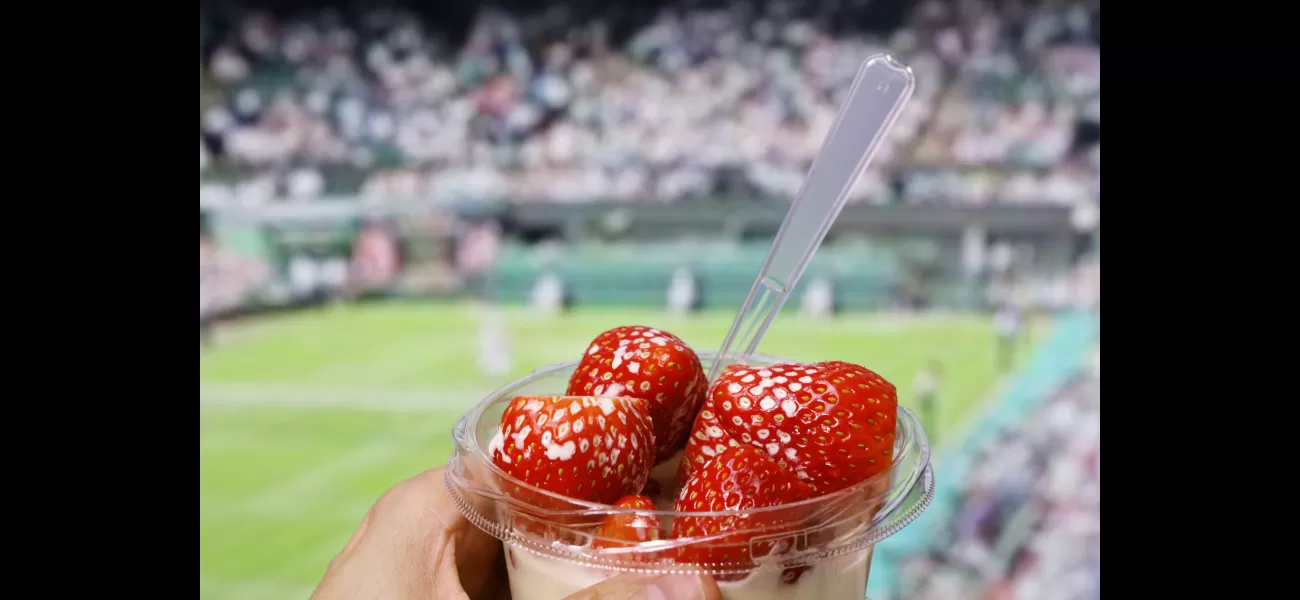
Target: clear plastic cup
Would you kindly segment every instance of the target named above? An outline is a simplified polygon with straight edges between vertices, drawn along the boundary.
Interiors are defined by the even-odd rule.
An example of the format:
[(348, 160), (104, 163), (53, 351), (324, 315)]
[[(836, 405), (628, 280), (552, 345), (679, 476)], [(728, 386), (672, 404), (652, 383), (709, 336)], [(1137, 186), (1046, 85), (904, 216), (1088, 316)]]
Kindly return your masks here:
[[(557, 600), (622, 572), (650, 574), (705, 572), (715, 576), (726, 600), (864, 599), (874, 545), (905, 527), (931, 503), (935, 487), (928, 440), (915, 414), (899, 406), (893, 468), (848, 489), (798, 503), (753, 510), (704, 513), (678, 513), (671, 510), (638, 511), (565, 498), (540, 489), (509, 476), (493, 464), (487, 448), (507, 404), (518, 395), (561, 395), (578, 362), (546, 366), (488, 395), (458, 421), (453, 430), (455, 449), (444, 475), (449, 491), (466, 519), (503, 542), (513, 600)], [(598, 524), (609, 514), (654, 515), (660, 522), (663, 539), (596, 549), (593, 545)], [(750, 516), (750, 520), (781, 525), (743, 530), (745, 542), (731, 542), (721, 536), (667, 539), (674, 519), (684, 516), (701, 517)], [(689, 564), (674, 561), (678, 549), (689, 546), (742, 547), (747, 560), (735, 563)], [(658, 465), (651, 477), (664, 488), (656, 502), (660, 509), (671, 509), (676, 490), (676, 459)], [(755, 367), (790, 362), (760, 355), (747, 361)], [(707, 372), (716, 355), (704, 352), (700, 357)]]

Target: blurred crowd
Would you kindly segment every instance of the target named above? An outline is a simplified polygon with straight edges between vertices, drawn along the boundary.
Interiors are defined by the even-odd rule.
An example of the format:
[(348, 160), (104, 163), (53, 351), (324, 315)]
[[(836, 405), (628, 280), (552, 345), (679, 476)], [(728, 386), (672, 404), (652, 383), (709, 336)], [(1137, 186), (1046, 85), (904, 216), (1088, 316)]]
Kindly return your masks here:
[(208, 234), (200, 233), (200, 314), (201, 326), (220, 315), (243, 305), (251, 292), (270, 278), (270, 268), (264, 261), (227, 251), (219, 247)]
[(918, 81), (915, 95), (852, 195), (855, 202), (1099, 204), (1099, 3), (980, 0), (903, 2), (879, 0), (669, 2), (629, 23), (625, 3), (576, 6), (577, 0), (511, 13), (483, 9), (468, 31), (452, 32), (401, 8), (376, 8), (284, 14), (200, 9), (201, 201), (247, 203), (358, 194), (364, 197), (561, 202), (614, 201), (675, 201), (712, 197), (787, 198), (795, 193), (863, 59), (887, 51), (912, 67)]
[(930, 554), (906, 559), (901, 566), (901, 597), (913, 600), (1085, 600), (1100, 598), (1100, 351), (1098, 346), (1082, 376), (1054, 395), (1027, 418), (992, 441), (976, 461), (949, 530)]

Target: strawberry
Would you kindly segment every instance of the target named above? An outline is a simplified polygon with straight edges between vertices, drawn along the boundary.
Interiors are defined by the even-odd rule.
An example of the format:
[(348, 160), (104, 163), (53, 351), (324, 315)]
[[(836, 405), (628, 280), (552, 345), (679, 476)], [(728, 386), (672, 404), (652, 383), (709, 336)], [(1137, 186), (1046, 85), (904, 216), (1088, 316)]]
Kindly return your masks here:
[[(628, 494), (634, 494), (644, 486), (653, 467), (654, 435), (646, 400), (622, 397), (520, 396), (512, 401), (503, 413), (499, 428), (488, 447), (493, 462), (506, 473), (533, 486), (574, 499), (609, 504)], [(548, 505), (564, 504), (548, 498), (537, 501)]]
[[(740, 445), (725, 450), (696, 470), (683, 487), (676, 501), (675, 510), (679, 512), (704, 512), (750, 510), (782, 505), (800, 501), (812, 496), (813, 490), (789, 471), (781, 468), (763, 452), (746, 445)], [(681, 547), (678, 552), (677, 561), (698, 564), (710, 564), (721, 569), (744, 569), (753, 567), (750, 539), (755, 536), (767, 536), (791, 530), (797, 523), (801, 509), (791, 509), (736, 516), (719, 516), (679, 517), (674, 520), (671, 534), (673, 538), (709, 536), (737, 532), (717, 540)], [(754, 554), (767, 555), (772, 549), (771, 543), (754, 545)]]
[(648, 400), (656, 438), (656, 463), (671, 457), (679, 450), (707, 393), (708, 383), (699, 358), (691, 348), (679, 338), (662, 330), (639, 326), (623, 326), (603, 332), (592, 341), (570, 380), (566, 393), (571, 395), (628, 396)]
[(739, 446), (738, 442), (732, 438), (721, 428), (712, 399), (707, 398), (696, 419), (690, 435), (681, 461), (678, 468), (677, 479), (683, 484), (689, 479), (693, 471), (701, 467), (707, 462), (728, 448)]
[(865, 367), (839, 361), (808, 364), (789, 364), (733, 370), (723, 375), (712, 387), (710, 395), (721, 429), (741, 443), (760, 448), (783, 468), (791, 469), (821, 495), (852, 486), (891, 468), (896, 421), (897, 397), (896, 387)]
[[(696, 418), (687, 440), (687, 444), (678, 467), (677, 481), (683, 485), (689, 478), (693, 470), (701, 466), (728, 447), (734, 447), (740, 445), (720, 427), (711, 396), (707, 396)], [(721, 375), (724, 376), (732, 371), (748, 368), (743, 364), (737, 363), (725, 367)]]
[[(627, 546), (646, 541), (661, 539), (661, 526), (658, 517), (652, 514), (611, 514), (606, 516), (597, 529), (593, 546), (597, 548), (606, 548)], [(656, 507), (651, 499), (645, 496), (626, 496), (618, 501), (614, 506), (644, 511), (654, 511)]]

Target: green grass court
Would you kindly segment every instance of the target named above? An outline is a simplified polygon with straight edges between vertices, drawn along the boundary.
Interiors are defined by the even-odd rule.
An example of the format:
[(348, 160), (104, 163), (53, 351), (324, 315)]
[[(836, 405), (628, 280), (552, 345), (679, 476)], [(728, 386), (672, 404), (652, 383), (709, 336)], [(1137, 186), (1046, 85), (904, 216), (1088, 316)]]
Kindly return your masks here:
[[(450, 429), (458, 415), (484, 393), (509, 380), (482, 376), (478, 369), (479, 312), (469, 305), (396, 303), (327, 308), (238, 325), (200, 355), (200, 598), (240, 600), (307, 598), (335, 553), (339, 551), (374, 500), (393, 483), (444, 462), (451, 452)], [(914, 376), (933, 357), (943, 365), (940, 440), (959, 435), (997, 384), (993, 330), (988, 318), (969, 316), (847, 315), (824, 321), (786, 316), (775, 322), (760, 350), (794, 360), (842, 359), (864, 364), (895, 382), (906, 405)], [(504, 322), (513, 375), (521, 375), (543, 364), (576, 360), (592, 337), (609, 326), (640, 323), (672, 331), (701, 351), (717, 348), (730, 325), (730, 312), (677, 317), (654, 311), (586, 309), (563, 317), (541, 317), (523, 308), (506, 308)]]

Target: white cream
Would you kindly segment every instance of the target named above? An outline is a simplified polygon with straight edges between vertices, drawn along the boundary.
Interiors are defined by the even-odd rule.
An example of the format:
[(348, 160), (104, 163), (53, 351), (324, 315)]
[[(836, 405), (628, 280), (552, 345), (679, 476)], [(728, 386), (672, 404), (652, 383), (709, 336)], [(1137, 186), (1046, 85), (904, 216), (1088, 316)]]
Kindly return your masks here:
[[(802, 598), (813, 598), (821, 600), (859, 600), (864, 597), (869, 572), (872, 549), (868, 548), (863, 551), (837, 557), (814, 564), (793, 583), (784, 583), (781, 570), (761, 570), (743, 580), (731, 582), (718, 582), (723, 600), (798, 600)], [(585, 567), (541, 556), (517, 547), (505, 545), (510, 556), (507, 560), (509, 582), (513, 600), (560, 600), (618, 573)]]
[[(873, 548), (866, 549), (815, 563), (793, 583), (784, 583), (780, 569), (767, 569), (756, 572), (741, 581), (718, 582), (724, 600), (798, 600), (802, 598), (815, 598), (821, 600), (859, 600), (864, 597)], [(581, 566), (541, 555), (529, 550), (506, 543), (508, 574), (512, 597), (516, 600), (559, 600), (617, 574), (617, 572)], [(678, 451), (675, 455), (655, 466), (649, 478), (660, 483), (660, 491), (652, 498), (658, 510), (672, 511), (678, 494), (677, 469), (685, 451)], [(603, 398), (596, 401), (606, 413), (613, 412), (613, 402)], [(614, 447), (614, 439), (605, 439), (605, 445)], [(493, 444), (504, 445), (505, 441), (493, 439)]]
[[(864, 597), (872, 550), (867, 549), (814, 564), (793, 584), (782, 581), (782, 571), (777, 569), (759, 571), (740, 581), (718, 583), (724, 600), (797, 600), (802, 598), (859, 600)], [(537, 554), (532, 551), (505, 544), (511, 556), (507, 561), (512, 597), (516, 600), (559, 600), (618, 573), (581, 566)], [(653, 499), (658, 510), (671, 511), (677, 494), (676, 473), (683, 452), (679, 451), (674, 457), (657, 464), (650, 476), (661, 484), (661, 492)]]

